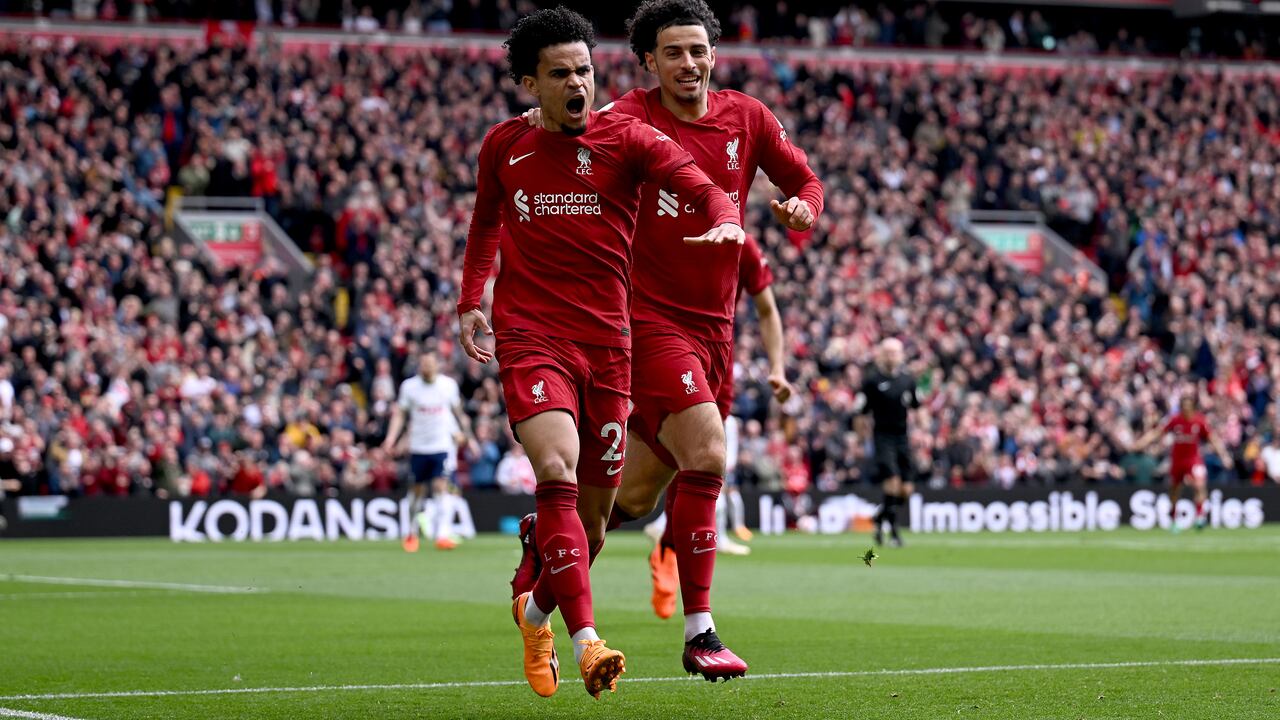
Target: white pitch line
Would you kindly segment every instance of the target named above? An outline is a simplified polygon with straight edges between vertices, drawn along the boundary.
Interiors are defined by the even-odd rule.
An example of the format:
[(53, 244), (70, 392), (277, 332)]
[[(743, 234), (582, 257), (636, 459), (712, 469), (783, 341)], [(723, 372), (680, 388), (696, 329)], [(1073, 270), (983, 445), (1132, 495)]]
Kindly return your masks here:
[(266, 592), (260, 588), (160, 582), (148, 581), (65, 577), (8, 574), (0, 578), (13, 582), (22, 582), (44, 584), (107, 587), (116, 587), (172, 590), (201, 593), (242, 594)]
[[(1280, 657), (1267, 658), (1237, 658), (1198, 660), (1147, 661), (952, 667), (757, 674), (743, 676), (740, 680), (821, 679), (890, 676), (908, 676), (1027, 671), (1113, 669), (1156, 667), (1191, 667), (1280, 664)], [(327, 685), (286, 687), (233, 688), (199, 690), (127, 691), (76, 693), (58, 693), (0, 696), (2, 702), (27, 701), (192, 696), (398, 690), (424, 690), (519, 686), (526, 685), (525, 681), (496, 681), (435, 682), (429, 683)], [(623, 683), (686, 683), (696, 681), (686, 677), (642, 677), (625, 679)]]
[(0, 708), (0, 717), (21, 718), (32, 720), (81, 720), (79, 719), (66, 716), (26, 711), (4, 708)]
[(169, 597), (174, 591), (133, 592), (127, 591), (85, 591), (81, 592), (69, 591), (67, 592), (41, 592), (0, 594), (0, 600), (62, 599), (98, 598), (107, 597)]

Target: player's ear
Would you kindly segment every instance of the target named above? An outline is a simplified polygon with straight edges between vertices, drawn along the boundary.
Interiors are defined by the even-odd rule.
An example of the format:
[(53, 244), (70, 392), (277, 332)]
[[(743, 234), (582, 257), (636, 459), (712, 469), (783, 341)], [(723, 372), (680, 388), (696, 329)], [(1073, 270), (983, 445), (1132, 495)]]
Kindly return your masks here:
[(658, 73), (656, 59), (653, 53), (647, 51), (644, 56), (646, 69), (651, 73), (656, 74)]
[(714, 69), (716, 62), (716, 49), (713, 45), (709, 51), (709, 68)]
[(536, 98), (540, 96), (538, 85), (535, 76), (523, 75), (521, 81), (523, 88)]

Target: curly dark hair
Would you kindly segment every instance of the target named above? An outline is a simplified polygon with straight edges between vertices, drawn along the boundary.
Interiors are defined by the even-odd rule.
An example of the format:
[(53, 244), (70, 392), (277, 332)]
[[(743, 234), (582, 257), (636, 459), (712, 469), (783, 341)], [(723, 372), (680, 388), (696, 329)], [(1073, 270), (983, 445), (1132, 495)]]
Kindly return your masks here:
[(701, 25), (706, 30), (710, 44), (714, 47), (720, 38), (721, 28), (717, 18), (704, 0), (644, 0), (626, 25), (630, 46), (642, 66), (645, 66), (645, 54), (656, 50), (659, 32), (669, 27), (681, 25)]
[(550, 46), (581, 41), (586, 44), (589, 50), (596, 46), (594, 27), (583, 15), (562, 6), (539, 10), (520, 19), (512, 29), (508, 38), (503, 45), (507, 50), (507, 58), (510, 76), (518, 85), (524, 76), (535, 76), (541, 50)]

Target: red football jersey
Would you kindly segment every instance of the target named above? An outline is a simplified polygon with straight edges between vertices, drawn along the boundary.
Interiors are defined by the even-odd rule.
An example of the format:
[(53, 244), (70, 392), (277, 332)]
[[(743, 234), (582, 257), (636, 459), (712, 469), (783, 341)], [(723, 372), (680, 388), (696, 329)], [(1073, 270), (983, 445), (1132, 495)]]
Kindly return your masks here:
[(1209, 430), (1207, 422), (1203, 415), (1198, 413), (1188, 416), (1178, 413), (1167, 421), (1164, 428), (1165, 433), (1172, 435), (1171, 461), (1176, 466), (1194, 465), (1201, 463), (1200, 447), (1201, 443), (1209, 439)]
[(738, 274), (738, 297), (744, 291), (752, 297), (759, 294), (772, 285), (774, 278), (772, 271), (764, 254), (758, 243), (753, 236), (748, 235), (741, 251)]
[[(633, 316), (638, 320), (673, 324), (696, 336), (720, 342), (733, 340), (733, 318), (737, 292), (740, 246), (684, 247), (681, 237), (705, 232), (706, 219), (677, 190), (658, 183), (643, 187), (634, 270), (635, 292)], [(695, 122), (680, 121), (661, 104), (660, 91), (656, 88), (627, 92), (608, 109), (639, 118), (661, 130), (691, 153), (698, 165), (739, 207), (739, 213), (759, 167), (790, 197), (795, 195), (808, 202), (816, 217), (823, 207), (823, 186), (809, 167), (805, 153), (790, 142), (780, 122), (762, 102), (739, 92), (727, 90), (709, 92), (709, 113)]]
[(499, 242), (504, 256), (494, 290), (493, 326), (495, 330), (524, 329), (594, 345), (630, 348), (629, 309), (631, 286), (632, 245), (642, 183), (679, 184), (705, 213), (694, 236), (724, 222), (740, 222), (737, 209), (692, 162), (692, 157), (657, 129), (624, 114), (591, 112), (587, 130), (581, 137), (529, 127), (521, 117), (494, 126), (483, 141), (478, 160), (477, 195), (465, 254), (459, 313), (478, 308)]

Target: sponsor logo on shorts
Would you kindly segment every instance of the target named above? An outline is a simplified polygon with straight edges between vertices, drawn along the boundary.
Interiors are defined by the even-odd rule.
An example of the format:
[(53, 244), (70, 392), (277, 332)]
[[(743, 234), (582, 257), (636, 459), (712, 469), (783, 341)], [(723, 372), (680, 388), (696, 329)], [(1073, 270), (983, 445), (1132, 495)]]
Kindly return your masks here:
[(699, 390), (693, 380), (693, 370), (688, 370), (680, 376), (680, 380), (685, 384), (685, 393), (691, 395), (697, 393)]
[(553, 575), (558, 574), (563, 571), (578, 564), (578, 562), (576, 561), (557, 568), (549, 568), (551, 574)]
[(606, 470), (606, 475), (611, 476), (615, 475), (622, 471), (623, 466), (618, 466), (614, 467), (611, 467)]
[(531, 391), (533, 395), (533, 400), (534, 404), (540, 404), (546, 402), (548, 399), (545, 393), (545, 380), (541, 380), (531, 387)]

